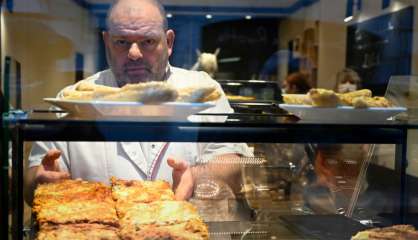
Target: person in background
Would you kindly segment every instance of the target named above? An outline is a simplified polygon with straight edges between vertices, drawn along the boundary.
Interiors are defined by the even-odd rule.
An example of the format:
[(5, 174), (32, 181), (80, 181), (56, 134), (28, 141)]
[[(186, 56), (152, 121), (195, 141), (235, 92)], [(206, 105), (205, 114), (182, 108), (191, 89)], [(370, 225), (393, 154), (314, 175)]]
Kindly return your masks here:
[[(180, 200), (191, 198), (196, 182), (201, 175), (208, 174), (231, 185), (235, 184), (239, 185), (240, 173), (240, 167), (236, 165), (198, 164), (201, 160), (204, 163), (217, 158), (233, 158), (253, 155), (246, 144), (232, 143), (174, 143), (152, 142), (35, 142), (32, 148), (29, 160), (29, 167), (25, 181), (25, 200), (30, 204), (33, 198), (33, 193), (37, 185), (41, 183), (48, 183), (70, 178), (108, 183), (111, 176), (123, 179), (151, 180), (162, 179), (172, 183), (176, 198)], [(110, 68), (100, 72), (65, 89), (75, 89), (78, 84), (85, 82), (115, 87), (121, 87), (127, 84), (154, 81), (165, 81), (176, 86), (191, 83), (189, 82), (215, 84), (221, 93), (221, 98), (214, 102), (215, 106), (206, 111), (213, 113), (229, 113), (233, 111), (228, 102), (226, 97), (219, 84), (212, 79), (207, 73), (186, 70), (170, 66), (168, 59), (172, 53), (175, 35), (174, 30), (168, 29), (165, 11), (162, 5), (156, 0), (118, 0), (110, 9), (107, 20), (108, 28), (103, 34), (107, 58)], [(203, 121), (213, 121), (212, 117), (202, 118)]]
[(334, 90), (338, 93), (346, 93), (355, 91), (361, 89), (361, 80), (357, 72), (349, 68), (347, 68), (337, 73), (336, 85)]
[(284, 93), (289, 94), (306, 94), (312, 87), (311, 83), (309, 79), (309, 75), (304, 73), (298, 72), (294, 73), (292, 73), (286, 77), (286, 78), (283, 84)]

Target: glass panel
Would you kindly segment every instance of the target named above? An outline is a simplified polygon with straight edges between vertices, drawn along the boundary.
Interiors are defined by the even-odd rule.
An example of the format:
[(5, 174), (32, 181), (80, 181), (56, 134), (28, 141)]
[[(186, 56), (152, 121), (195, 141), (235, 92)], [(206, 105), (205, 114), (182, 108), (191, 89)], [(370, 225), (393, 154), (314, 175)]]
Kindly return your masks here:
[[(2, 200), (19, 189), (9, 187), (11, 167), (7, 154), (12, 147), (6, 145), (10, 140), (40, 129), (54, 135), (61, 129), (75, 125), (93, 137), (122, 135), (101, 126), (120, 120), (134, 131), (138, 122), (146, 124), (144, 138), (160, 134), (173, 141), (174, 149), (191, 162), (193, 167), (202, 168), (193, 184), (194, 197), (193, 202), (208, 225), (213, 239), (278, 239), (284, 236), (290, 239), (317, 238), (327, 234), (333, 239), (348, 239), (361, 229), (404, 223), (416, 225), (416, 133), (406, 128), (416, 129), (416, 107), (418, 60), (417, 49), (417, 1), (336, 0), (213, 0), (209, 1), (169, 0), (161, 1), (164, 11), (142, 2), (132, 8), (131, 1), (121, 0), (118, 8), (113, 9), (112, 18), (106, 18), (114, 0), (2, 0), (0, 17), (1, 113), (12, 111), (9, 119), (2, 126), (2, 185)], [(118, 161), (118, 157), (138, 154), (138, 148), (156, 149), (142, 159), (166, 150), (164, 144), (128, 142), (137, 137), (127, 134), (124, 146), (108, 142), (91, 142), (93, 153), (115, 155), (106, 163), (118, 165), (120, 172), (109, 171), (111, 164), (100, 168), (75, 162), (60, 167), (72, 170), (72, 178), (108, 183), (111, 176), (129, 179), (157, 179), (158, 172), (146, 172), (156, 165), (152, 162)], [(219, 153), (229, 153), (221, 143), (213, 143), (209, 152), (205, 142), (184, 143), (183, 135), (172, 136), (161, 130), (167, 122), (172, 125), (205, 122), (191, 126), (202, 130), (203, 134), (236, 134), (238, 141), (247, 142), (250, 152), (239, 157), (214, 157)], [(323, 136), (322, 143), (307, 143), (302, 134), (288, 143), (272, 137), (264, 126), (293, 135), (293, 128), (310, 126), (338, 132), (352, 126), (362, 126), (367, 123), (370, 128), (347, 136)], [(267, 143), (260, 143), (236, 130), (237, 125), (265, 133)], [(388, 144), (388, 137), (369, 141), (368, 131), (399, 137)], [(23, 159), (27, 160), (31, 143), (25, 140), (24, 149), (18, 141), (13, 147), (24, 152)], [(32, 229), (32, 210), (26, 205), (24, 219), (25, 226)], [(10, 125), (29, 132), (5, 132)], [(218, 176), (223, 171), (237, 173), (234, 178)], [(87, 158), (96, 164), (106, 158)], [(12, 223), (3, 211), (1, 221)], [(171, 181), (170, 167), (167, 171), (164, 179)], [(61, 156), (76, 162), (75, 155)], [(42, 116), (25, 122), (27, 116)], [(317, 226), (318, 222), (326, 223), (327, 229)], [(98, 127), (84, 128), (93, 122)], [(308, 137), (318, 132), (305, 131)], [(63, 142), (72, 136), (60, 136)], [(70, 142), (77, 149), (80, 142)], [(363, 136), (369, 144), (353, 144), (363, 142)], [(62, 146), (60, 142), (46, 148)], [(15, 183), (24, 181), (13, 176)], [(201, 138), (200, 131), (192, 141)], [(134, 175), (146, 168), (143, 175)], [(58, 128), (50, 130), (48, 123)], [(352, 226), (344, 230), (337, 226)], [(22, 229), (11, 229), (14, 234)]]
[[(123, 143), (109, 142), (58, 142), (52, 145), (46, 142), (44, 146), (54, 147), (62, 151), (59, 163), (61, 170), (69, 171), (73, 178), (81, 178), (90, 182), (100, 181), (110, 184), (110, 176), (119, 179), (142, 179), (165, 180), (172, 184), (176, 177), (169, 172), (170, 168), (167, 164), (167, 158), (174, 156), (178, 159), (185, 159), (191, 165), (194, 181), (192, 196), (186, 198), (197, 208), (199, 214), (207, 224), (212, 238), (220, 237), (243, 238), (258, 237), (265, 240), (272, 236), (287, 236), (291, 239), (311, 239), (319, 234), (328, 234), (336, 237), (351, 236), (354, 232), (365, 228), (360, 222), (368, 226), (376, 226), (392, 224), (398, 222), (399, 179), (395, 171), (395, 149), (393, 145), (333, 144), (298, 144), (244, 143), (171, 143), (167, 148), (160, 143), (152, 143), (149, 147), (149, 151), (145, 149), (146, 143), (127, 142)], [(29, 207), (25, 205), (25, 226), (33, 232), (37, 231), (33, 224), (37, 222)], [(326, 228), (313, 224), (317, 221), (333, 222), (340, 224), (348, 224), (344, 230)], [(36, 165), (45, 152), (33, 147), (31, 161), (24, 164)], [(160, 148), (162, 156), (160, 165), (149, 165), (155, 162), (153, 148)], [(241, 155), (221, 155), (232, 145)], [(26, 141), (24, 150), (26, 160), (33, 144)], [(116, 199), (122, 197), (117, 192), (119, 188), (112, 187), (113, 195)], [(158, 170), (155, 176), (147, 170), (156, 166)], [(86, 147), (96, 149), (96, 153), (87, 153)], [(121, 206), (122, 202), (117, 202), (116, 211), (122, 211)], [(128, 195), (135, 201), (141, 201), (134, 195)], [(58, 196), (50, 192), (52, 200)], [(363, 161), (370, 161), (370, 165), (365, 166)], [(47, 206), (38, 201), (37, 206)], [(388, 180), (381, 180), (382, 175), (386, 176)], [(140, 149), (133, 148), (136, 143)], [(133, 188), (138, 186), (130, 182)], [(347, 211), (352, 208), (349, 217)]]

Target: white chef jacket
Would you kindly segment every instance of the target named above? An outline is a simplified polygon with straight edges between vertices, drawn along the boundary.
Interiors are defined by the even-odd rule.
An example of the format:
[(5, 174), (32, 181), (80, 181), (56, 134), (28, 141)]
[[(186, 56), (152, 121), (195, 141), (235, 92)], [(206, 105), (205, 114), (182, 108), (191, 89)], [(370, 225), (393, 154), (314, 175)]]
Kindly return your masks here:
[[(132, 179), (147, 180), (162, 179), (172, 183), (172, 168), (166, 163), (169, 156), (187, 161), (191, 166), (201, 161), (207, 161), (218, 155), (233, 153), (239, 154), (245, 156), (252, 156), (252, 153), (245, 143), (185, 143), (143, 142), (36, 142), (33, 146), (29, 158), (29, 167), (38, 166), (41, 162), (44, 155), (50, 149), (57, 149), (61, 150), (62, 154), (59, 162), (61, 169), (70, 173), (72, 178), (80, 178), (86, 180), (103, 182), (109, 184), (109, 178), (113, 176), (123, 179)], [(233, 111), (228, 102), (219, 84), (211, 78), (204, 72), (190, 71), (169, 66), (166, 78), (168, 83), (175, 85), (177, 87), (184, 85), (190, 85), (192, 80), (195, 84), (208, 83), (217, 85), (222, 93), (221, 98), (215, 102), (215, 106), (205, 111), (212, 113), (229, 113)], [(93, 83), (116, 87), (117, 85), (112, 72), (109, 70), (105, 70), (94, 75), (84, 80)], [(220, 121), (219, 117), (213, 116), (194, 116), (194, 120), (209, 121)], [(76, 84), (68, 87), (75, 88)]]

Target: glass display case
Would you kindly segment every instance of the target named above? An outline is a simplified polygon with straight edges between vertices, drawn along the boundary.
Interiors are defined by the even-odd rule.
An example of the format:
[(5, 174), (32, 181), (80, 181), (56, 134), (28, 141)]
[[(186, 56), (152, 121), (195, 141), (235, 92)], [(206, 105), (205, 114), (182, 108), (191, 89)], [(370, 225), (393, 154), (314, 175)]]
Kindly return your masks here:
[[(286, 0), (222, 0), (201, 1), (179, 0), (6, 0), (0, 2), (0, 59), (1, 71), (0, 108), (1, 112), (0, 239), (41, 239), (39, 232), (61, 230), (73, 227), (84, 230), (93, 224), (103, 228), (110, 227), (117, 239), (137, 239), (128, 236), (121, 219), (126, 215), (119, 210), (112, 183), (117, 180), (168, 181), (168, 198), (161, 201), (183, 200), (198, 212), (197, 223), (179, 219), (142, 224), (131, 231), (142, 236), (154, 229), (159, 234), (180, 234), (163, 239), (348, 239), (361, 231), (379, 227), (407, 224), (406, 229), (418, 227), (418, 199), (417, 108), (418, 71), (416, 23), (418, 2), (405, 0), (382, 1)], [(39, 208), (31, 206), (34, 188), (56, 181), (45, 176), (44, 170), (54, 177), (67, 171), (71, 178), (90, 183), (102, 183), (112, 208), (90, 214), (103, 216), (106, 210), (117, 211), (116, 220), (110, 224), (87, 219), (59, 222), (63, 214), (53, 221), (40, 222)], [(288, 76), (300, 74), (312, 92), (293, 92)], [(53, 166), (49, 166), (47, 152), (55, 147), (62, 152)], [(181, 235), (197, 229), (203, 225), (209, 235), (197, 238)], [(156, 217), (173, 215), (166, 212)]]
[[(100, 141), (203, 142), (247, 143), (255, 154), (251, 157), (240, 157), (234, 162), (216, 162), (222, 166), (239, 165), (242, 178), (239, 191), (235, 192), (216, 179), (209, 180), (204, 174), (199, 177), (205, 184), (195, 188), (194, 196), (189, 200), (196, 206), (209, 227), (210, 239), (269, 239), (273, 237), (291, 239), (348, 239), (357, 232), (375, 226), (385, 226), (400, 223), (414, 224), (413, 200), (415, 195), (411, 185), (415, 181), (414, 177), (407, 174), (407, 162), (408, 131), (415, 129), (418, 125), (413, 123), (384, 121), (376, 123), (364, 123), (346, 122), (329, 124), (291, 120), (288, 116), (276, 117), (267, 117), (263, 120), (241, 119), (237, 116), (230, 115), (225, 122), (212, 123), (202, 122), (142, 122), (126, 120), (79, 120), (68, 117), (57, 119), (57, 113), (11, 112), (5, 116), (5, 125), (10, 128), (13, 144), (13, 171), (12, 192), (10, 200), (13, 215), (11, 225), (14, 238), (23, 238), (25, 229), (29, 230), (31, 226), (30, 222), (24, 221), (25, 211), (23, 197), (24, 146), (31, 141), (64, 141), (77, 142)], [(384, 149), (394, 146), (395, 150), (389, 153), (395, 164), (393, 170), (385, 169), (375, 163), (375, 158), (382, 155), (377, 148)], [(390, 178), (389, 183), (382, 179), (382, 173), (386, 178)], [(7, 217), (3, 212), (3, 220)], [(208, 181), (214, 184), (208, 186)], [(6, 194), (4, 187), (2, 194)]]

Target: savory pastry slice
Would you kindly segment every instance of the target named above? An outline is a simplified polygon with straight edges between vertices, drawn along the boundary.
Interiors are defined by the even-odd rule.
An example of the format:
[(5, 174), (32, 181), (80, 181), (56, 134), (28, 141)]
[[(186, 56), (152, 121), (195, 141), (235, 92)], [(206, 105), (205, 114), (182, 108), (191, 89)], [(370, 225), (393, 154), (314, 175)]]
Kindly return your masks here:
[(354, 236), (350, 239), (353, 240), (413, 240), (418, 239), (418, 231), (411, 225), (395, 225), (393, 226), (381, 228), (374, 228), (359, 232)]
[(62, 99), (67, 100), (83, 100), (81, 101), (93, 100), (94, 98), (94, 92), (92, 91), (80, 91), (68, 89), (67, 89), (63, 91), (63, 94)]
[(170, 200), (174, 200), (174, 194), (169, 183), (165, 181), (161, 180), (151, 181), (127, 180), (117, 179), (113, 177), (111, 178), (112, 192), (113, 199), (117, 201), (118, 204), (127, 202), (140, 203), (148, 203), (156, 201)]
[(176, 100), (177, 96), (177, 91), (173, 89), (163, 87), (159, 88), (150, 87), (140, 90), (130, 90), (132, 89), (122, 90), (114, 94), (110, 94), (97, 98), (97, 100), (110, 101), (138, 102), (149, 104), (156, 104), (164, 102), (171, 102)]
[(112, 198), (110, 188), (100, 183), (90, 182), (79, 180), (66, 180), (56, 183), (43, 184), (39, 185), (35, 192), (33, 211), (35, 213), (37, 221), (42, 228), (44, 225), (55, 224), (82, 223), (99, 223), (114, 226), (118, 226), (118, 221), (115, 208), (115, 204)]
[(180, 88), (177, 89), (179, 95), (178, 96), (176, 101), (181, 102), (205, 102), (218, 100), (221, 96), (221, 94), (218, 89), (215, 85), (206, 85), (198, 86), (200, 85), (196, 85), (194, 86), (188, 86)]
[(119, 240), (118, 229), (114, 227), (106, 225), (96, 224), (68, 224), (64, 225), (54, 225), (44, 228), (39, 231), (37, 235), (36, 240), (90, 240)]
[(100, 224), (118, 227), (119, 225), (114, 204), (113, 202), (92, 200), (75, 200), (71, 201), (55, 202), (45, 205), (37, 211), (36, 216), (37, 221), (41, 229), (50, 225), (80, 223), (98, 223)]
[(337, 95), (334, 91), (325, 89), (321, 89), (317, 88), (318, 89), (311, 89), (308, 93), (308, 94), (312, 101), (312, 105), (318, 107), (335, 107), (339, 105), (340, 101)]
[(353, 106), (353, 101), (355, 98), (362, 97), (368, 97), (368, 98), (372, 97), (372, 91), (368, 89), (361, 89), (363, 90), (359, 90), (351, 92), (341, 94), (337, 94), (340, 100), (341, 104), (349, 106)]
[(383, 97), (379, 97), (375, 96), (376, 97), (357, 97), (353, 99), (353, 103), (352, 103), (354, 108), (362, 108), (375, 107), (379, 107), (384, 108), (391, 107), (392, 105), (390, 102), (390, 101)]
[(304, 94), (284, 94), (282, 95), (284, 103), (288, 104), (299, 105), (310, 105), (312, 104), (312, 100), (311, 99), (308, 95)]
[(155, 240), (164, 239), (187, 240), (205, 240), (209, 239), (209, 235), (207, 226), (200, 220), (194, 219), (189, 221), (177, 224), (160, 226), (152, 224), (148, 225), (140, 225), (136, 227), (122, 227), (121, 232), (121, 238), (124, 240), (129, 240), (133, 239), (138, 240)]
[(34, 195), (33, 210), (36, 214), (41, 208), (44, 208), (48, 205), (60, 203), (65, 202), (87, 200), (105, 201), (110, 202), (112, 201), (111, 196), (111, 192), (110, 188), (102, 183), (68, 179), (56, 183), (52, 183), (40, 184), (36, 189)]
[(71, 88), (65, 89), (63, 92), (63, 99), (68, 100), (96, 100), (102, 97), (110, 94), (114, 94), (120, 91), (122, 89), (115, 87), (111, 87), (92, 83), (90, 82), (82, 81), (76, 85), (75, 89)]
[(110, 101), (139, 102), (147, 104), (156, 104), (164, 102), (170, 102), (174, 101), (185, 102), (205, 102), (217, 100), (222, 96), (216, 85), (209, 85), (207, 84), (202, 86), (198, 85), (185, 86), (178, 88), (164, 81), (152, 81), (148, 82), (133, 84), (127, 84), (120, 88), (112, 87), (86, 82), (81, 82), (76, 85), (75, 89), (71, 88), (63, 91), (63, 99), (68, 100), (87, 100)]
[(121, 89), (117, 87), (113, 87), (97, 84), (85, 81), (82, 81), (76, 85), (76, 90), (79, 91), (97, 91), (103, 93), (114, 93), (120, 91)]
[(190, 203), (186, 201), (157, 201), (146, 204), (144, 203), (128, 203), (120, 205), (121, 209), (120, 222), (121, 226), (131, 226), (137, 228), (141, 225), (147, 225), (152, 224), (161, 226), (164, 225), (169, 225), (176, 224), (193, 220), (201, 220), (199, 215), (195, 206)]

